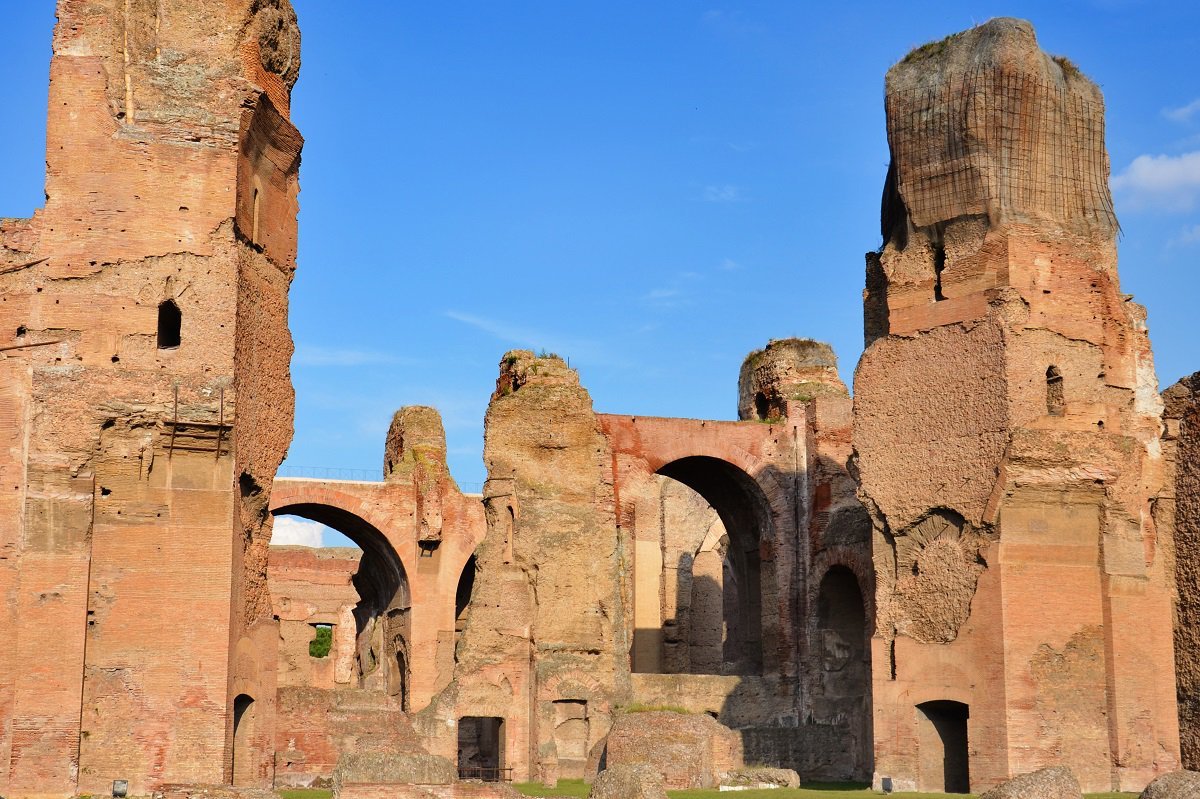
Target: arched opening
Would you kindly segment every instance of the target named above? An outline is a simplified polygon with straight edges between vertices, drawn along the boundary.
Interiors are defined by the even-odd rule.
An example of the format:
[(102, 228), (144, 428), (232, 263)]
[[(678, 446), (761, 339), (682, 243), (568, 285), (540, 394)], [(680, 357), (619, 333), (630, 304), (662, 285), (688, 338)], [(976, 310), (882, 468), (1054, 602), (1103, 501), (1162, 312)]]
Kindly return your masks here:
[(963, 703), (946, 700), (935, 700), (918, 705), (919, 789), (923, 791), (954, 793), (968, 793), (970, 789), (968, 735), (969, 707)]
[(764, 392), (756, 392), (754, 399), (755, 412), (757, 420), (766, 420), (770, 415), (770, 403)]
[(819, 658), (819, 690), (813, 692), (813, 717), (843, 730), (845, 739), (837, 757), (829, 764), (830, 772), (820, 774), (823, 779), (867, 780), (871, 774), (870, 708), (869, 704), (870, 684), (869, 637), (866, 606), (857, 576), (847, 567), (838, 565), (830, 568), (821, 581), (817, 602), (815, 649)]
[(174, 300), (168, 299), (159, 304), (158, 311), (157, 334), (157, 349), (173, 349), (179, 347), (181, 343), (181, 312)]
[[(762, 562), (762, 540), (772, 538), (770, 508), (763, 492), (751, 477), (730, 462), (706, 456), (692, 456), (673, 461), (659, 469), (656, 479), (660, 507), (657, 520), (640, 520), (635, 568), (635, 614), (638, 620), (631, 660), (634, 672), (755, 675), (763, 673), (764, 634), (763, 607), (774, 607), (774, 581)], [(639, 530), (642, 524), (655, 524), (656, 530)]]
[(234, 698), (233, 713), (232, 781), (235, 786), (253, 785), (255, 781), (255, 760), (252, 749), (256, 716), (254, 699), (247, 694), (241, 694)]
[(465, 626), (466, 617), (474, 587), (476, 572), (476, 556), (471, 555), (464, 566), (456, 588), (455, 603), (455, 628), (456, 638), (462, 633)]
[[(319, 618), (281, 621), (280, 686), (293, 685), (330, 688), (339, 686), (379, 689), (396, 698), (403, 708), (407, 705), (411, 678), (408, 646), (411, 639), (411, 606), (408, 581), (401, 559), (385, 535), (361, 517), (336, 507), (310, 503), (299, 503), (278, 508), (272, 512), (277, 517), (296, 516), (336, 530), (359, 547), (361, 554), (352, 549), (312, 550), (327, 560), (342, 558), (353, 571), (349, 588), (339, 594), (325, 587), (317, 599), (293, 602), (313, 606)], [(302, 642), (306, 653), (313, 638), (312, 626), (326, 623), (331, 618), (343, 623), (331, 625), (329, 673), (322, 684), (312, 664), (323, 663), (314, 658), (302, 659), (292, 653)], [(272, 584), (273, 594), (284, 587)], [(293, 590), (301, 590), (299, 582)]]
[(1058, 367), (1051, 365), (1046, 372), (1046, 398), (1047, 414), (1054, 416), (1064, 416), (1065, 405), (1063, 377)]

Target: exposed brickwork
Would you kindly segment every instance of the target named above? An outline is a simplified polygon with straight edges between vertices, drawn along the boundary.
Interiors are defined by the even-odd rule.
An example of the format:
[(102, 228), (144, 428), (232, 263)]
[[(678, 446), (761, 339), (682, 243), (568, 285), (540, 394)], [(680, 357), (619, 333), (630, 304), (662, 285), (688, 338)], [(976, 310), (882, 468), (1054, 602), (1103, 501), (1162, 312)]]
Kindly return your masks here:
[[(1179, 764), (1171, 635), (1171, 529), (1152, 512), (1164, 484), (1158, 399), (1143, 310), (1119, 293), (1099, 90), (1075, 70), (1041, 52), (1028, 22), (999, 19), (916, 51), (887, 73), (888, 130), (894, 153), (883, 210), (885, 248), (867, 256), (867, 348), (855, 377), (854, 440), (863, 498), (873, 517), (877, 628), (872, 647), (876, 785), (889, 776), (897, 789), (985, 788), (1020, 773), (1052, 765), (1069, 765), (1087, 791), (1140, 790), (1153, 776)], [(957, 95), (962, 84), (980, 89)]]
[[(294, 266), (299, 135), (287, 120), (287, 97), (299, 66), (298, 39), (287, 0), (265, 2), (125, 4), (62, 0), (54, 37), (47, 133), (46, 205), (31, 220), (7, 222), (0, 237), (5, 413), (13, 439), (2, 464), (13, 492), (5, 494), (0, 626), (12, 631), (13, 659), (0, 673), (0, 794), (108, 792), (114, 778), (128, 778), (132, 793), (145, 793), (159, 781), (221, 783), (231, 776), (235, 695), (254, 698), (255, 732), (243, 730), (242, 779), (269, 786), (274, 633), (265, 594), (265, 548), (271, 526), (259, 509), (290, 440), (292, 417), (286, 296)], [(178, 332), (159, 327), (163, 304), (171, 304), (180, 320)], [(272, 34), (253, 35), (266, 14), (276, 16)], [(273, 66), (286, 53), (286, 71)]]

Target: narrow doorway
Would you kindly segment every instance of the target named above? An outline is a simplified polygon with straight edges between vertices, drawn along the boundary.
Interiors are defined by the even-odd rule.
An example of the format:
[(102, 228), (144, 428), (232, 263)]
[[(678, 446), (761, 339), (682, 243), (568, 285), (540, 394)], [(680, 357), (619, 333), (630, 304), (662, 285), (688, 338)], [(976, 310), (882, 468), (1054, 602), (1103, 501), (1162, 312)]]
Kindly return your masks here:
[(460, 779), (474, 779), (486, 781), (507, 781), (509, 770), (504, 767), (504, 719), (497, 717), (468, 717), (460, 718), (458, 724), (458, 770)]
[(969, 707), (962, 703), (945, 700), (937, 700), (918, 705), (920, 760), (920, 789), (924, 791), (938, 791), (948, 793), (968, 793), (970, 789), (968, 731)]
[(254, 733), (255, 719), (254, 699), (242, 693), (235, 698), (234, 703), (232, 762), (232, 785), (237, 786), (255, 785), (255, 766), (252, 754), (252, 741)]

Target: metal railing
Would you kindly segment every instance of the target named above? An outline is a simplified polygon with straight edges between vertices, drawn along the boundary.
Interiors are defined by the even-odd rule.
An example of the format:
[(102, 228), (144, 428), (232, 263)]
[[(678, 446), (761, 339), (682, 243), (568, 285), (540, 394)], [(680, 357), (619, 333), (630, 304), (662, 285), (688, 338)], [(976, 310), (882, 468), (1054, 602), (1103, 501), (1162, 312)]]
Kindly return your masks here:
[(485, 782), (511, 782), (512, 776), (512, 768), (504, 767), (486, 767), (464, 766), (460, 765), (458, 769), (459, 780), (479, 780)]
[[(362, 482), (383, 482), (383, 469), (376, 469), (333, 467), (299, 466), (285, 465), (279, 468), (277, 478), (291, 478), (325, 480), (338, 480)], [(457, 483), (460, 491), (465, 494), (477, 494), (482, 493), (483, 484), (475, 481), (465, 483)]]

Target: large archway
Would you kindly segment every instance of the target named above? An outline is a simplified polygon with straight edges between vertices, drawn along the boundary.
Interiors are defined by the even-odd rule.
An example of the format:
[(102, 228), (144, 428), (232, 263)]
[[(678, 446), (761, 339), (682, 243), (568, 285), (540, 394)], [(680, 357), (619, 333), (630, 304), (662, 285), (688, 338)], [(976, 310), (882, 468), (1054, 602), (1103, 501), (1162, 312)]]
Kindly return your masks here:
[(407, 574), (400, 557), (387, 537), (368, 521), (342, 508), (313, 502), (296, 502), (271, 509), (274, 516), (294, 516), (320, 523), (346, 536), (363, 551), (351, 581), (359, 598), (350, 613), (354, 629), (352, 639), (346, 632), (333, 629), (329, 637), (335, 649), (340, 642), (352, 641), (352, 660), (348, 674), (343, 675), (353, 687), (382, 689), (395, 698), (403, 709), (408, 709), (411, 681), (409, 643), (411, 639), (411, 598)]
[[(656, 476), (661, 508), (662, 573), (658, 581), (663, 587), (662, 630), (657, 632), (663, 650), (654, 658), (634, 653), (633, 670), (644, 672), (755, 675), (763, 673), (764, 651), (764, 597), (774, 596), (774, 579), (762, 563), (762, 542), (773, 538), (771, 510), (762, 489), (744, 470), (720, 458), (700, 455), (678, 458), (659, 467)], [(651, 592), (643, 591), (637, 601), (660, 601)]]

